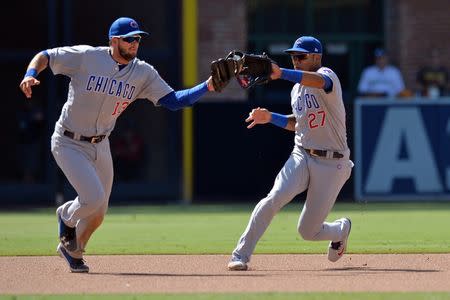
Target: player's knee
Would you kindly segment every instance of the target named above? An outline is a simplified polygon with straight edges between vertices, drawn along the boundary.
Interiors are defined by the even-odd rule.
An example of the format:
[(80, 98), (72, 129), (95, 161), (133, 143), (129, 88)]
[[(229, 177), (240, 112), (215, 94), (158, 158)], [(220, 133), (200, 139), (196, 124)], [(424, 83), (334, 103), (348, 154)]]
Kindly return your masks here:
[(101, 225), (104, 219), (104, 215), (102, 214), (98, 214), (100, 215), (95, 215), (92, 219), (90, 223), (91, 223), (92, 227), (97, 228)]
[(88, 200), (88, 205), (90, 206), (92, 211), (99, 209), (104, 203), (106, 195), (106, 194), (102, 188), (98, 188), (93, 190), (92, 190), (86, 198), (90, 200)]
[(301, 237), (305, 240), (315, 240), (315, 238), (317, 234), (317, 232), (311, 228), (306, 226), (300, 223), (297, 229)]

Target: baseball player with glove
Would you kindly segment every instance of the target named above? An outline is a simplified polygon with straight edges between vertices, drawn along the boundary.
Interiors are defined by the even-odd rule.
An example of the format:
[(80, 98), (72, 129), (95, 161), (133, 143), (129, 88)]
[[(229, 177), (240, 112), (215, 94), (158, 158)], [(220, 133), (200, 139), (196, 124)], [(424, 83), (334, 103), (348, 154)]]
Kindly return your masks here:
[[(249, 129), (258, 124), (271, 123), (281, 128), (295, 132), (295, 146), (289, 158), (275, 179), (274, 186), (267, 196), (256, 205), (245, 230), (239, 240), (228, 265), (228, 270), (246, 270), (257, 243), (278, 211), (297, 195), (308, 189), (306, 200), (298, 222), (298, 232), (306, 240), (320, 241), (329, 239), (328, 258), (333, 263), (342, 257), (346, 249), (351, 227), (351, 219), (343, 218), (330, 222), (324, 222), (333, 206), (340, 190), (350, 176), (353, 164), (349, 158), (350, 152), (347, 143), (346, 132), (345, 113), (340, 82), (337, 76), (330, 68), (322, 67), (322, 45), (315, 37), (303, 36), (296, 40), (292, 48), (285, 50), (291, 57), (294, 70), (281, 68), (272, 62), (270, 74), (260, 72), (264, 67), (256, 71), (250, 66), (243, 66), (250, 78), (268, 77), (272, 80), (281, 79), (290, 81), (294, 83), (291, 94), (292, 115), (278, 114), (259, 107), (252, 110), (246, 120)], [(267, 65), (267, 61), (260, 64)]]
[[(83, 259), (83, 252), (92, 234), (101, 224), (107, 209), (113, 181), (113, 168), (108, 137), (115, 126), (116, 120), (125, 109), (137, 98), (146, 98), (156, 105), (174, 110), (193, 105), (206, 92), (215, 90), (211, 76), (208, 80), (190, 89), (175, 91), (163, 80), (153, 66), (136, 57), (142, 37), (149, 34), (139, 29), (137, 21), (124, 17), (113, 21), (109, 31), (109, 47), (74, 46), (53, 48), (40, 52), (31, 60), (24, 78), (20, 84), (20, 88), (28, 99), (32, 97), (32, 88), (40, 83), (36, 76), (49, 66), (54, 74), (62, 74), (70, 77), (69, 89), (67, 98), (51, 139), (51, 151), (58, 165), (79, 196), (57, 208), (57, 214), (59, 225), (59, 244), (56, 250), (69, 266), (71, 272), (88, 272), (89, 268)], [(227, 84), (227, 77), (221, 77), (222, 84)]]
[(225, 57), (212, 62), (211, 67), (212, 80), (215, 90), (219, 92), (225, 88), (231, 78), (236, 77), (238, 83), (243, 89), (248, 89), (256, 85), (261, 85), (266, 83), (271, 79), (270, 76), (272, 72), (272, 63), (276, 64), (265, 54), (259, 55), (243, 53), (243, 52), (237, 50), (233, 50)]

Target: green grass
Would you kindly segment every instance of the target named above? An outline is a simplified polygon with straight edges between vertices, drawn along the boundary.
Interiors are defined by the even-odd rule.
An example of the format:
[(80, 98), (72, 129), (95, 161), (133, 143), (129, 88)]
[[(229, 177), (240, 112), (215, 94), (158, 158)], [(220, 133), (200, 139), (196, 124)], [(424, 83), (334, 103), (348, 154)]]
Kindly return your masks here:
[[(87, 254), (230, 254), (247, 223), (254, 205), (223, 205), (159, 206), (144, 206), (114, 207), (110, 208), (104, 223), (94, 235), (89, 245)], [(327, 220), (331, 221), (342, 216), (350, 216), (353, 224), (349, 247), (349, 253), (450, 253), (450, 203), (413, 203), (373, 204), (337, 203)], [(30, 210), (24, 212), (0, 211), (0, 255), (55, 255), (57, 228), (54, 208)], [(271, 225), (258, 244), (255, 253), (324, 253), (327, 242), (308, 242), (301, 239), (296, 228), (302, 205), (297, 202), (286, 206), (274, 219)]]
[(58, 295), (26, 296), (0, 296), (0, 300), (57, 300), (55, 299), (72, 300), (104, 299), (113, 300), (145, 300), (149, 299), (154, 300), (158, 299), (161, 300), (173, 299), (180, 300), (207, 300), (211, 299), (220, 300), (240, 299), (251, 300), (295, 300), (299, 299), (312, 300), (324, 299), (329, 300), (375, 300), (379, 299), (388, 300), (392, 299), (401, 300), (419, 300), (423, 299), (438, 300), (450, 299), (450, 293), (360, 293), (245, 293), (239, 294), (158, 294), (136, 295)]

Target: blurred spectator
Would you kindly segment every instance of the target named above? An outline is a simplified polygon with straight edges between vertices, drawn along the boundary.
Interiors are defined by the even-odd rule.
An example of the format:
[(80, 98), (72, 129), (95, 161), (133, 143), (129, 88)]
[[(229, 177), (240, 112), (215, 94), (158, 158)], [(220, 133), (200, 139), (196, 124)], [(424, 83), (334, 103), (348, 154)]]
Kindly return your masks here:
[(405, 90), (404, 82), (400, 71), (394, 66), (389, 64), (389, 59), (387, 54), (384, 49), (377, 48), (374, 53), (375, 59), (375, 64), (364, 69), (361, 76), (358, 87), (358, 92), (361, 97), (395, 97), (401, 94), (405, 94), (404, 90)]
[(40, 171), (40, 163), (43, 159), (43, 143), (45, 124), (44, 112), (37, 102), (25, 101), (18, 114), (18, 130), (19, 136), (17, 158), (19, 164), (21, 180), (25, 183), (35, 183), (39, 177)]
[(119, 131), (119, 135), (112, 141), (112, 145), (114, 158), (114, 164), (116, 168), (115, 176), (118, 181), (129, 181), (143, 178), (142, 177), (143, 166), (145, 165), (144, 157), (145, 159), (145, 150), (144, 139), (135, 131), (133, 126), (129, 124), (126, 124), (123, 130)]
[(420, 96), (424, 97), (435, 98), (447, 95), (447, 86), (449, 78), (449, 73), (446, 67), (442, 65), (439, 53), (435, 48), (431, 53), (431, 64), (423, 67), (418, 71), (417, 78), (418, 83), (421, 85), (420, 92)]

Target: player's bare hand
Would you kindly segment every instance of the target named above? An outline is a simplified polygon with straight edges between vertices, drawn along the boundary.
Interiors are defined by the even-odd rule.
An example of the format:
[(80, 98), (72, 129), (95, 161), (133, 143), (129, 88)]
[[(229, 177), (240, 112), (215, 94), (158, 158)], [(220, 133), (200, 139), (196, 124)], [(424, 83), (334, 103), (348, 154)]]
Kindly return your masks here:
[(258, 124), (265, 124), (270, 122), (271, 118), (271, 112), (264, 108), (257, 107), (259, 108), (254, 109), (249, 113), (249, 117), (244, 121), (248, 122), (246, 123), (251, 122), (247, 127), (249, 129), (253, 127)]
[(276, 64), (272, 63), (272, 72), (270, 76), (271, 79), (274, 80), (279, 79), (281, 76), (281, 71), (280, 67)]
[(35, 78), (31, 76), (26, 76), (22, 81), (19, 86), (20, 88), (27, 98), (31, 98), (32, 94), (32, 90), (31, 87), (40, 84), (40, 81)]
[(212, 81), (212, 76), (210, 76), (207, 80), (206, 82), (207, 84), (208, 91), (215, 91)]

